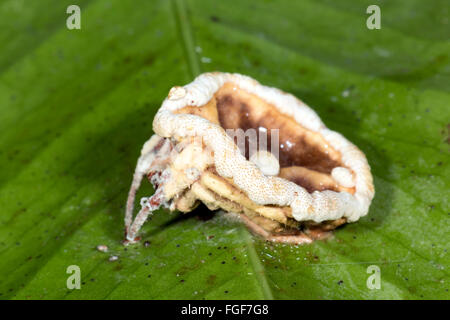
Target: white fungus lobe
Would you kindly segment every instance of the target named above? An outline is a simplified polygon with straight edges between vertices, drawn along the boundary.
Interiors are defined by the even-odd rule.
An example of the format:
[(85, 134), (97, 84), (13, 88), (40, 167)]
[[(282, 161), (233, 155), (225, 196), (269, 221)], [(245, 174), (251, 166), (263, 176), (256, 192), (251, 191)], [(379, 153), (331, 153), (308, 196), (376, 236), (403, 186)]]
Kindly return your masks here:
[(108, 251), (108, 247), (105, 245), (99, 245), (96, 247), (98, 251), (102, 252), (106, 252)]
[(346, 168), (342, 167), (337, 167), (332, 170), (331, 174), (334, 179), (335, 179), (337, 183), (344, 187), (351, 188), (355, 186), (355, 184), (352, 173)]
[(271, 152), (263, 150), (261, 150), (256, 152), (251, 156), (249, 160), (255, 164), (261, 171), (264, 175), (269, 176), (274, 176), (278, 175), (280, 170), (280, 166), (278, 161), (277, 159)]
[(200, 177), (201, 173), (197, 168), (193, 167), (191, 168), (189, 168), (185, 169), (185, 173), (187, 178), (192, 181), (194, 181), (198, 179)]
[(170, 89), (172, 90), (169, 91), (168, 98), (170, 100), (178, 100), (186, 96), (186, 90), (182, 87), (177, 86)]
[(115, 255), (111, 255), (113, 256), (110, 256), (108, 260), (111, 262), (117, 261), (119, 258), (119, 257)]

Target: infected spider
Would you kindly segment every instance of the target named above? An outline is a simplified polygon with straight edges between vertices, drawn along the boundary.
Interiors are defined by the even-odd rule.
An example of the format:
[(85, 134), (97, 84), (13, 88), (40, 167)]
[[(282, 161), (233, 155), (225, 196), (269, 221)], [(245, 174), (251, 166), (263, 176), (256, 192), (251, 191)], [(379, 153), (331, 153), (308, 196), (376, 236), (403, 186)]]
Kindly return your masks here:
[[(338, 133), (327, 128), (313, 110), (296, 98), (277, 89), (264, 86), (249, 77), (238, 74), (218, 73), (204, 73), (186, 86), (172, 88), (155, 117), (153, 123), (154, 135), (144, 144), (135, 171), (126, 206), (126, 243), (132, 243), (139, 240), (138, 232), (150, 213), (162, 206), (172, 211), (190, 212), (202, 201), (211, 211), (221, 209), (240, 218), (254, 233), (271, 241), (301, 244), (325, 237), (329, 231), (347, 222), (354, 222), (367, 213), (374, 194), (374, 189), (370, 169), (365, 156), (358, 148)], [(136, 192), (145, 175), (154, 186), (156, 191), (151, 197), (141, 199), (141, 208), (134, 221), (132, 214)]]

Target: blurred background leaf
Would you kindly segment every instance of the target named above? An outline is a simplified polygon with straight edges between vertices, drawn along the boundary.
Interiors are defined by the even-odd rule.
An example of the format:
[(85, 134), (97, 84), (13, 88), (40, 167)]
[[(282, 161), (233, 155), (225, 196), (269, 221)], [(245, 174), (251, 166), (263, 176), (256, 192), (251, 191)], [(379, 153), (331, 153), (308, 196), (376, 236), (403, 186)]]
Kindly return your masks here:
[[(165, 1), (81, 0), (4, 0), (0, 2), (0, 276), (0, 298), (5, 299), (242, 299), (448, 299), (449, 231), (450, 55), (448, 1), (392, 0), (215, 1), (183, 0)], [(124, 205), (139, 149), (150, 135), (153, 116), (171, 87), (186, 84), (201, 72), (217, 70), (247, 74), (263, 83), (293, 93), (316, 110), (329, 127), (344, 134), (367, 154), (375, 180), (376, 194), (368, 216), (336, 231), (332, 239), (305, 246), (270, 244), (253, 237), (244, 227), (217, 214), (211, 218), (204, 208), (184, 217), (161, 210), (144, 226), (142, 243), (126, 248), (122, 246)], [(66, 7), (72, 3), (81, 7), (81, 30), (66, 29)], [(373, 3), (381, 7), (381, 30), (366, 29), (366, 8)], [(81, 290), (68, 290), (66, 284), (68, 265), (81, 267)], [(381, 268), (381, 290), (369, 290), (366, 285), (370, 264)], [(147, 182), (138, 196), (150, 195), (153, 191)], [(95, 250), (98, 244), (109, 245), (109, 254)], [(118, 261), (109, 262), (110, 255), (118, 255)]]

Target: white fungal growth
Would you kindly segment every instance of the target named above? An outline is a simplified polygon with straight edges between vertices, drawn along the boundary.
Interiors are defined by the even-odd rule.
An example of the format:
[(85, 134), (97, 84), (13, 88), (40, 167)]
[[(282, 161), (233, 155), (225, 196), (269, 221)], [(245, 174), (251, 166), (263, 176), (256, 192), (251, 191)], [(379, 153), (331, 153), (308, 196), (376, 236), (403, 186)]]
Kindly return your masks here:
[[(329, 129), (323, 124), (319, 117), (312, 109), (292, 95), (283, 92), (275, 88), (263, 86), (250, 77), (238, 74), (220, 73), (204, 73), (199, 76), (191, 83), (184, 86), (183, 96), (177, 93), (174, 100), (173, 95), (181, 89), (172, 89), (169, 98), (165, 100), (154, 118), (153, 127), (155, 133), (161, 137), (173, 137), (178, 139), (201, 136), (205, 144), (213, 150), (215, 168), (220, 176), (233, 179), (235, 185), (245, 192), (251, 200), (261, 205), (291, 206), (295, 220), (309, 220), (320, 222), (345, 217), (347, 221), (352, 222), (367, 214), (374, 192), (370, 168), (364, 155), (358, 148), (340, 134)], [(354, 195), (345, 192), (323, 191), (317, 191), (311, 194), (306, 192), (304, 188), (288, 180), (273, 176), (267, 176), (257, 167), (240, 154), (235, 152), (236, 147), (234, 141), (227, 135), (222, 127), (196, 115), (188, 114), (178, 114), (174, 112), (186, 106), (196, 106), (200, 107), (206, 104), (225, 83), (231, 83), (237, 87), (255, 95), (276, 107), (281, 113), (290, 117), (303, 127), (316, 133), (325, 139), (327, 143), (341, 154), (341, 160), (343, 164), (354, 172)], [(339, 181), (348, 185), (349, 179), (344, 178)], [(338, 179), (343, 178), (338, 172)]]
[(355, 186), (355, 184), (352, 173), (346, 168), (342, 167), (337, 167), (332, 170), (331, 174), (334, 179), (335, 179), (337, 183), (344, 187), (351, 188)]
[(140, 199), (140, 203), (141, 207), (148, 207), (149, 205), (149, 197), (143, 197)]
[[(172, 88), (153, 120), (154, 135), (145, 143), (138, 161), (127, 201), (125, 222), (126, 228), (126, 244), (139, 241), (138, 231), (150, 214), (161, 206), (189, 213), (201, 200), (210, 210), (222, 209), (240, 214), (254, 230), (267, 237), (271, 238), (270, 222), (280, 223), (281, 228), (302, 225), (297, 222), (331, 224), (331, 229), (342, 223), (356, 221), (367, 213), (374, 194), (372, 176), (365, 155), (354, 145), (340, 134), (327, 128), (316, 113), (297, 98), (278, 89), (264, 86), (251, 78), (241, 74), (217, 73), (203, 73), (191, 83), (182, 87), (178, 86)], [(237, 136), (229, 135), (226, 128), (243, 131), (243, 128), (257, 129), (256, 141), (274, 129), (280, 132), (280, 136), (270, 133), (270, 147), (284, 154), (276, 156), (260, 145), (255, 153), (241, 153)], [(142, 198), (140, 211), (132, 222), (133, 205), (136, 193), (144, 176), (151, 180), (156, 192), (149, 198)], [(280, 233), (276, 241), (303, 243), (313, 241), (306, 234), (298, 235), (289, 238)], [(260, 224), (251, 219), (255, 217), (267, 219)], [(251, 139), (250, 132), (247, 140), (250, 145)], [(223, 121), (234, 121), (226, 125)]]
[(249, 160), (255, 164), (261, 171), (264, 175), (269, 176), (274, 176), (278, 175), (280, 170), (280, 166), (278, 161), (277, 159), (271, 152), (263, 150), (261, 150), (256, 152), (251, 156)]
[(168, 97), (169, 100), (178, 100), (186, 96), (186, 91), (183, 87), (175, 86), (177, 87), (173, 87), (169, 92)]
[(185, 173), (187, 178), (191, 181), (195, 181), (196, 180), (200, 177), (201, 173), (197, 168), (193, 167), (185, 169)]
[(108, 247), (105, 245), (98, 245), (97, 248), (98, 251), (102, 252), (106, 252), (108, 251)]

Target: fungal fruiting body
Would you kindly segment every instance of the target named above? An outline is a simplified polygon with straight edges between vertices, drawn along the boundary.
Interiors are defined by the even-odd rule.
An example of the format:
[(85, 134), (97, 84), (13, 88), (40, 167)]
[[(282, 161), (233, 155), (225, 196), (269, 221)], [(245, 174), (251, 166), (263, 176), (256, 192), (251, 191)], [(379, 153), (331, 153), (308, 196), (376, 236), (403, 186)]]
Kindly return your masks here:
[[(264, 86), (248, 76), (217, 72), (201, 74), (191, 83), (182, 87), (173, 87), (154, 118), (153, 127), (155, 134), (144, 144), (137, 165), (127, 202), (125, 222), (127, 243), (138, 241), (138, 231), (151, 212), (162, 206), (172, 210), (190, 212), (202, 201), (211, 211), (220, 209), (238, 216), (254, 232), (269, 240), (292, 243), (306, 243), (322, 237), (329, 231), (346, 222), (354, 222), (367, 213), (374, 194), (374, 188), (369, 166), (365, 156), (359, 149), (340, 134), (327, 128), (313, 110), (295, 97), (274, 88)], [(133, 222), (132, 215), (136, 191), (145, 175), (157, 190), (152, 197), (141, 199), (141, 209)]]

